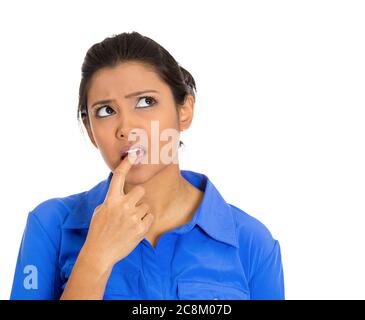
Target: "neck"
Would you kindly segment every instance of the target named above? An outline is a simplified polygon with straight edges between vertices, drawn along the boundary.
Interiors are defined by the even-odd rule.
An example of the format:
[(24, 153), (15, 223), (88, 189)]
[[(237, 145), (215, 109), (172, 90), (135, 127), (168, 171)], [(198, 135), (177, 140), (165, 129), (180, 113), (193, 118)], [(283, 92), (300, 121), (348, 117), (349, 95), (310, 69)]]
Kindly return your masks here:
[[(191, 189), (188, 182), (181, 176), (179, 166), (178, 164), (170, 164), (146, 182), (141, 184), (145, 189), (145, 194), (139, 203), (144, 203), (148, 204), (150, 209), (149, 212), (153, 214), (155, 219), (153, 220), (161, 220), (165, 218), (169, 218), (169, 213), (186, 199)], [(126, 193), (135, 186), (126, 183), (124, 188)]]

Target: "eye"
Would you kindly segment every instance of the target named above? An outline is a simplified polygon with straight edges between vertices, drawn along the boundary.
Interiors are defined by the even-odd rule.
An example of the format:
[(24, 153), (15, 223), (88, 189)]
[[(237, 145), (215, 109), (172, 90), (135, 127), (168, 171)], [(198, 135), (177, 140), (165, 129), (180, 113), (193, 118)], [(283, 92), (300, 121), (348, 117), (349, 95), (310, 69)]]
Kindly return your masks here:
[(104, 106), (103, 106), (97, 109), (95, 113), (97, 117), (102, 118), (106, 117), (114, 112), (114, 111), (110, 106), (106, 105)]
[[(145, 108), (150, 107), (156, 103), (156, 101), (153, 97), (149, 96), (143, 96), (145, 97), (140, 97), (138, 100), (137, 106), (135, 107), (140, 108)], [(139, 104), (140, 101), (144, 101), (143, 100), (146, 102), (144, 106)]]

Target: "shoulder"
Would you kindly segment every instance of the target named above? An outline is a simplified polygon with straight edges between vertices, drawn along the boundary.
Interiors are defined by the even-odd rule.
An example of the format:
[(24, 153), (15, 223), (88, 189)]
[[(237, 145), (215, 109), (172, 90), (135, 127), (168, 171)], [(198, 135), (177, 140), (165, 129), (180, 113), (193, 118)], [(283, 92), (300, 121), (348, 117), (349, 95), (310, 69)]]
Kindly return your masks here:
[(263, 245), (270, 244), (275, 240), (267, 226), (261, 221), (237, 207), (231, 204), (229, 204), (235, 224), (239, 240), (243, 240), (248, 239), (255, 242), (257, 244), (261, 243)]
[(63, 197), (57, 197), (51, 198), (40, 203), (30, 211), (28, 217), (27, 228), (31, 228), (32, 226), (41, 232), (60, 236), (62, 229), (67, 227), (67, 225), (80, 225), (87, 222), (92, 212), (91, 207), (103, 200), (103, 196), (106, 191), (107, 183), (111, 175), (108, 178), (98, 183), (89, 190), (70, 195)]
[(86, 192), (87, 191), (63, 197), (57, 197), (48, 199), (35, 206), (28, 214), (26, 226), (26, 232), (31, 238), (35, 239), (42, 236), (50, 239), (53, 244), (57, 247), (61, 236), (61, 228), (68, 215), (77, 207), (83, 204)]
[(279, 246), (278, 240), (275, 239), (267, 226), (261, 221), (237, 207), (231, 204), (229, 204), (235, 225), (240, 254), (243, 264), (245, 264), (249, 274), (251, 274), (258, 268), (260, 264), (268, 258)]
[(38, 220), (42, 225), (47, 227), (58, 226), (62, 225), (64, 221), (70, 213), (77, 207), (83, 204), (86, 192), (86, 191), (64, 197), (57, 197), (48, 199), (40, 203), (29, 212), (29, 218)]

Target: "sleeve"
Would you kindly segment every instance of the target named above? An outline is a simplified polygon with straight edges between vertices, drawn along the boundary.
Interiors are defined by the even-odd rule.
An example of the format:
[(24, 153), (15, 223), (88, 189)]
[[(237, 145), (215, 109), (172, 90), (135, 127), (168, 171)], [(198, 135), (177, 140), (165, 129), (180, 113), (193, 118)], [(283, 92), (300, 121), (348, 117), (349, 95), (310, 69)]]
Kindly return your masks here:
[(275, 239), (273, 248), (270, 253), (267, 257), (263, 259), (256, 269), (249, 283), (250, 287), (251, 295), (251, 299), (256, 300), (285, 300), (284, 283), (283, 267), (282, 265), (280, 243)]
[(58, 251), (55, 243), (45, 229), (36, 215), (32, 212), (28, 214), (26, 226), (23, 234), (17, 259), (10, 300), (48, 300), (59, 299), (61, 292), (59, 292), (60, 284), (58, 265)]

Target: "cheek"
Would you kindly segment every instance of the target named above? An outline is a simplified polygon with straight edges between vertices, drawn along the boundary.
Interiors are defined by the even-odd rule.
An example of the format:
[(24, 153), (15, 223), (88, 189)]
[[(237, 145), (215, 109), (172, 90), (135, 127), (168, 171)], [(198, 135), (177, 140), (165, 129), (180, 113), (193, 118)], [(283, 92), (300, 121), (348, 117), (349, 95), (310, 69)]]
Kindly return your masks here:
[(174, 120), (174, 118), (172, 122), (170, 118), (170, 121), (160, 122), (159, 127), (159, 143), (161, 146), (174, 141), (179, 140), (179, 132), (177, 124)]
[(171, 107), (163, 113), (159, 119), (160, 123), (160, 131), (162, 131), (165, 129), (171, 129), (178, 130), (179, 125), (179, 121), (178, 114), (175, 107)]
[(166, 164), (171, 162), (172, 161), (174, 156), (176, 156), (180, 139), (180, 133), (176, 125), (176, 123), (170, 121), (170, 122), (160, 128), (160, 140), (159, 145), (160, 153), (160, 157), (162, 157), (166, 160), (161, 161)]
[[(148, 142), (150, 146), (153, 144), (163, 145), (167, 143), (172, 140), (172, 136), (176, 136), (176, 132), (179, 133), (178, 128), (178, 119), (176, 109), (170, 106), (162, 109), (163, 111), (160, 110), (148, 119), (145, 129), (148, 135)], [(166, 137), (169, 139), (166, 142)], [(175, 134), (170, 134), (174, 132)], [(165, 137), (164, 141), (162, 139)]]
[(111, 127), (98, 126), (94, 126), (93, 129), (93, 134), (95, 142), (100, 150), (101, 151), (105, 150), (108, 151), (113, 141), (111, 138), (113, 136), (113, 132)]

